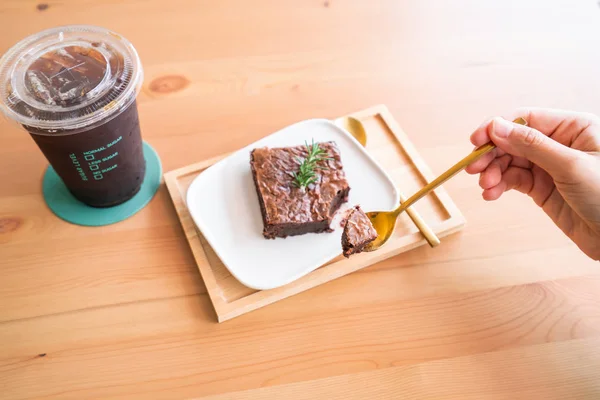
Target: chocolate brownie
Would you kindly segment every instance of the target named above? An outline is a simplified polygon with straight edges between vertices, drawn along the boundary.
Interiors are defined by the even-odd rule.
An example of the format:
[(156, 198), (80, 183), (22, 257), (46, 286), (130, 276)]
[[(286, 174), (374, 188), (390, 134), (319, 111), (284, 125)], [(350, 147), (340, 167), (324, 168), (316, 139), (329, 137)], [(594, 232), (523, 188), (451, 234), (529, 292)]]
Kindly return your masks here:
[(342, 245), (343, 255), (348, 258), (350, 255), (362, 252), (366, 246), (377, 238), (377, 233), (368, 217), (359, 206), (355, 206), (346, 220), (346, 223), (342, 235)]
[(331, 231), (330, 225), (334, 214), (343, 203), (347, 202), (350, 188), (343, 169), (340, 152), (335, 142), (316, 143), (324, 152), (324, 159), (317, 162), (315, 182), (301, 189), (294, 183), (294, 175), (308, 154), (307, 146), (302, 145), (292, 147), (270, 148), (258, 148), (251, 151), (250, 164), (254, 182), (259, 201), (263, 222), (263, 236), (268, 239), (282, 238), (310, 233), (318, 233)]

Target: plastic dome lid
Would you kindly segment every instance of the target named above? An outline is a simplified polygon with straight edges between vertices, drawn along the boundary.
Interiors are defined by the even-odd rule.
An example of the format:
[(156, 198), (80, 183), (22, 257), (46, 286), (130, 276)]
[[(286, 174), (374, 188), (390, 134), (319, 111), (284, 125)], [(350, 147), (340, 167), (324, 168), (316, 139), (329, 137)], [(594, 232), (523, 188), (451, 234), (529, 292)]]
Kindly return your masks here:
[(0, 60), (0, 109), (11, 119), (28, 128), (35, 128), (36, 133), (59, 134), (63, 132), (72, 133), (93, 128), (115, 117), (134, 101), (143, 81), (143, 71), (139, 57), (133, 45), (120, 35), (104, 28), (81, 25), (73, 25), (54, 28), (40, 32), (24, 39), (12, 47)]

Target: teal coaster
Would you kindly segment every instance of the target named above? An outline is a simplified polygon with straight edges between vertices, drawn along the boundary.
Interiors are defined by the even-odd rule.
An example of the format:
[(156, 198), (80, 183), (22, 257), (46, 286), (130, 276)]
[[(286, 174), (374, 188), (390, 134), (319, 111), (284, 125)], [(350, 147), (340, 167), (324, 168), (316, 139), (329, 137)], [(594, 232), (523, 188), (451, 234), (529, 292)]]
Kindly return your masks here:
[(91, 207), (77, 200), (70, 192), (52, 167), (48, 167), (43, 179), (43, 196), (49, 208), (60, 218), (74, 224), (86, 226), (100, 226), (112, 224), (126, 219), (138, 212), (148, 204), (160, 186), (162, 171), (161, 163), (157, 153), (148, 143), (144, 142), (143, 147), (144, 157), (146, 161), (146, 171), (143, 183), (138, 193), (128, 201), (116, 206), (105, 208), (99, 208)]

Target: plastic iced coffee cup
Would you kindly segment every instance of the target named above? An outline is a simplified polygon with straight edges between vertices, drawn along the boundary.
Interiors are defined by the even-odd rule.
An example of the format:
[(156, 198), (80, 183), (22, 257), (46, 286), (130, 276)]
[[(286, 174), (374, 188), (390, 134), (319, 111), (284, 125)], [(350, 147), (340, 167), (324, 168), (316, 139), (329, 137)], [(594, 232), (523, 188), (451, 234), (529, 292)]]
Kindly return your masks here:
[(108, 207), (120, 204), (132, 198), (140, 189), (146, 169), (136, 101), (143, 79), (143, 71), (139, 57), (133, 45), (120, 35), (103, 28), (77, 25), (54, 28), (40, 32), (24, 39), (11, 48), (0, 60), (0, 107), (6, 116), (20, 125), (28, 132), (71, 193), (80, 201), (92, 207)]

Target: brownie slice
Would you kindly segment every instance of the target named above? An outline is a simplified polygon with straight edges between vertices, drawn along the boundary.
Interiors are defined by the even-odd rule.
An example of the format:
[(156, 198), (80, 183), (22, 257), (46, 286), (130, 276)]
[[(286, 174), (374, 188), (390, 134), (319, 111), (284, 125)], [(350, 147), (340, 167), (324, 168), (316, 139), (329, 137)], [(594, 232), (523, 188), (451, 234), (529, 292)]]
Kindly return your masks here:
[(299, 188), (294, 183), (294, 173), (298, 171), (299, 166), (308, 153), (307, 147), (303, 145), (291, 147), (271, 148), (264, 147), (252, 150), (250, 160), (252, 174), (259, 201), (263, 222), (263, 236), (268, 239), (282, 238), (310, 233), (318, 233), (331, 231), (330, 225), (334, 214), (343, 203), (347, 202), (350, 188), (344, 172), (339, 149), (334, 141), (318, 143), (319, 147), (325, 151), (324, 160), (318, 161), (316, 181), (305, 188)]
[(377, 238), (377, 233), (368, 217), (359, 206), (355, 206), (347, 218), (345, 226), (342, 235), (342, 245), (343, 255), (348, 258), (350, 255), (362, 252), (366, 246)]

